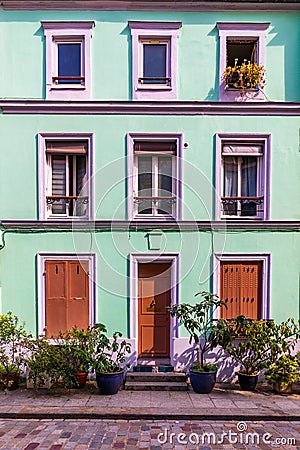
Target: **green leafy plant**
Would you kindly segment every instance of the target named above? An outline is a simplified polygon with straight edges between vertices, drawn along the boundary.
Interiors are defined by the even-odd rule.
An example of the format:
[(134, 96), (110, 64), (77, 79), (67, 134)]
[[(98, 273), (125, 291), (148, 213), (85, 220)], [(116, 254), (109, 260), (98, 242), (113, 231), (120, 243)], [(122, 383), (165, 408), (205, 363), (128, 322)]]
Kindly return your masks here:
[(212, 323), (215, 311), (220, 307), (223, 306), (227, 307), (225, 302), (221, 301), (218, 296), (208, 292), (202, 291), (194, 296), (202, 295), (201, 301), (194, 305), (183, 303), (179, 305), (174, 305), (168, 308), (172, 317), (176, 317), (183, 325), (189, 334), (190, 336), (189, 343), (191, 344), (193, 340), (196, 345), (196, 360), (191, 369), (198, 371), (214, 371), (217, 369), (216, 365), (205, 363), (205, 356), (208, 351), (213, 349), (217, 344), (215, 335), (212, 331)]
[(94, 349), (94, 342), (95, 334), (93, 330), (89, 329), (85, 330), (75, 327), (65, 332), (60, 332), (56, 338), (50, 343), (45, 337), (41, 336), (36, 340), (30, 342), (31, 357), (27, 359), (27, 365), (29, 369), (29, 378), (32, 379), (36, 388), (45, 383), (46, 379), (50, 379), (52, 384), (60, 383), (67, 388), (77, 386), (77, 381), (76, 374), (82, 372), (88, 372), (91, 365), (92, 356)]
[(87, 330), (83, 329), (78, 329), (76, 326), (64, 333), (59, 333), (56, 341), (60, 348), (61, 353), (63, 358), (67, 364), (71, 366), (74, 373), (84, 372), (88, 372), (91, 365), (92, 356), (94, 349), (96, 336), (94, 330), (88, 328)]
[(131, 344), (124, 339), (120, 343), (119, 340), (123, 335), (117, 331), (113, 333), (112, 340), (108, 339), (106, 325), (99, 323), (92, 328), (92, 332), (94, 333), (95, 345), (92, 361), (92, 367), (96, 372), (105, 373), (112, 373), (121, 371), (121, 366), (125, 363), (126, 355), (130, 353), (131, 349)]
[(273, 320), (254, 320), (241, 315), (232, 319), (220, 319), (214, 327), (214, 334), (217, 343), (223, 347), (230, 356), (240, 363), (243, 369), (242, 372), (248, 375), (252, 375), (257, 374), (260, 370), (265, 368), (277, 360), (282, 353), (289, 351), (294, 348), (295, 340), (299, 335), (299, 327), (292, 318), (287, 321), (277, 325)]
[(283, 386), (286, 386), (294, 382), (300, 382), (300, 363), (299, 359), (297, 355), (286, 354), (282, 354), (278, 359), (269, 366), (265, 372), (265, 376), (266, 380), (270, 383), (277, 383)]
[(23, 323), (20, 323), (18, 317), (12, 314), (12, 312), (8, 312), (8, 313), (0, 315), (0, 382), (6, 386), (7, 382), (5, 379), (12, 377), (18, 377), (21, 373), (21, 367), (24, 361), (24, 357), (26, 352), (26, 343), (30, 336), (26, 331)]
[(47, 380), (50, 380), (51, 384), (57, 383), (61, 375), (61, 361), (57, 346), (51, 344), (44, 336), (40, 336), (36, 339), (33, 339), (28, 342), (28, 348), (30, 352), (26, 360), (27, 373), (28, 379), (33, 381), (34, 388), (37, 389), (46, 383)]
[(244, 62), (244, 63), (240, 65), (231, 66), (227, 66), (223, 74), (223, 79), (224, 77), (226, 83), (226, 87), (244, 90), (254, 88), (258, 88), (263, 89), (265, 85), (265, 70), (264, 66), (253, 63), (247, 62), (249, 63)]

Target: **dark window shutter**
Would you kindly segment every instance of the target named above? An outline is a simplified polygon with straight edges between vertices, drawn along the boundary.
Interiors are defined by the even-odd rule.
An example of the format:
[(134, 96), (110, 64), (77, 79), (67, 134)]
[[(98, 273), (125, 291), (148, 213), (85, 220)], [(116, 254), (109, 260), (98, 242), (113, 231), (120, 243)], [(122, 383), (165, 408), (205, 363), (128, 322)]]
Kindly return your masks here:
[(147, 152), (152, 153), (160, 153), (176, 155), (177, 148), (176, 141), (135, 141), (134, 144), (134, 152), (135, 154)]

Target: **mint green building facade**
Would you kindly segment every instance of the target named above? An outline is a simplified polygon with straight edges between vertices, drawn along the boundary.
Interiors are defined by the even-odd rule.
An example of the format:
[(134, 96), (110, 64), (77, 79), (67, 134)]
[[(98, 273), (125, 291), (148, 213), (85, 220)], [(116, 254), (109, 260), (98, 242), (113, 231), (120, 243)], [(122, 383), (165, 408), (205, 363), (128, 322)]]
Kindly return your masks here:
[[(168, 303), (193, 302), (195, 292), (210, 291), (229, 298), (244, 289), (245, 301), (240, 296), (228, 301), (255, 304), (254, 317), (280, 321), (292, 317), (299, 319), (300, 297), (300, 134), (299, 2), (244, 2), (240, 10), (229, 2), (203, 2), (192, 10), (189, 2), (178, 2), (172, 11), (140, 1), (135, 11), (128, 10), (127, 1), (120, 10), (104, 7), (101, 1), (91, 2), (91, 10), (85, 10), (80, 1), (69, 11), (58, 2), (57, 10), (39, 10), (34, 1), (24, 2), (4, 0), (0, 13), (1, 33), (0, 135), (1, 155), (0, 175), (1, 193), (0, 211), (1, 227), (0, 274), (1, 312), (11, 311), (22, 319), (33, 333), (47, 333), (48, 321), (55, 310), (46, 303), (53, 297), (47, 273), (51, 264), (85, 261), (88, 324), (99, 322), (107, 324), (109, 331), (120, 330), (132, 343), (134, 359), (147, 357), (147, 346), (155, 334), (155, 324), (142, 323), (139, 302), (145, 289), (140, 265), (168, 264)], [(235, 46), (251, 46), (256, 63), (266, 67), (266, 83), (263, 89), (254, 88), (243, 91), (225, 87), (220, 68)], [(188, 338), (176, 322), (168, 321), (165, 334), (166, 347), (149, 350), (148, 359), (163, 357), (178, 366), (187, 364)], [(63, 75), (65, 70), (74, 70), (60, 61), (64, 47), (71, 52), (80, 49), (80, 73)], [(242, 277), (237, 281), (224, 274), (236, 270), (258, 270), (257, 274), (247, 281)], [(164, 55), (163, 76), (150, 75), (159, 53)], [(154, 55), (148, 69), (148, 48)], [(63, 178), (59, 187), (54, 180), (55, 174)], [(143, 327), (151, 327), (150, 336), (143, 334)], [(62, 305), (57, 299), (57, 315), (61, 314)], [(77, 321), (71, 318), (66, 323), (74, 326)], [(83, 297), (70, 294), (73, 300)]]

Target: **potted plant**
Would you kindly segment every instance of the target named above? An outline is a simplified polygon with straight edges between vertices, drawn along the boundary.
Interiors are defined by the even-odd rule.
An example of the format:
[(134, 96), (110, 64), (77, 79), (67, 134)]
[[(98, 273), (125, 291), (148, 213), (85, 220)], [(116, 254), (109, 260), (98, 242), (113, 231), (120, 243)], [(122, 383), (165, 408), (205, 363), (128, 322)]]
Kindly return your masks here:
[(235, 60), (235, 66), (227, 66), (223, 74), (226, 84), (226, 88), (230, 88), (243, 90), (250, 89), (263, 89), (265, 84), (265, 70), (264, 66), (253, 63), (248, 62), (245, 60), (241, 65), (237, 65), (237, 60)]
[(293, 387), (293, 382), (300, 382), (300, 364), (298, 356), (289, 354), (283, 354), (274, 362), (268, 367), (265, 373), (265, 378), (269, 383), (273, 384), (273, 388), (276, 392), (281, 393), (292, 393)]
[(265, 373), (265, 377), (268, 382), (273, 384), (273, 389), (279, 393), (292, 393), (293, 382), (300, 382), (300, 371), (299, 354), (294, 353), (297, 341), (300, 337), (300, 322), (296, 323), (294, 319), (289, 318), (288, 320), (279, 324), (274, 326), (273, 336), (271, 342), (277, 342), (271, 346), (271, 354), (270, 363)]
[(21, 367), (24, 361), (25, 347), (25, 342), (31, 336), (25, 331), (24, 324), (19, 323), (18, 317), (9, 312), (6, 314), (1, 314), (0, 317), (0, 385), (2, 389), (12, 390), (17, 389), (21, 372)]
[(61, 376), (67, 386), (74, 386), (82, 389), (85, 386), (87, 378), (87, 374), (91, 365), (93, 350), (94, 352), (95, 338), (95, 332), (89, 328), (87, 330), (83, 329), (78, 329), (76, 326), (64, 333), (59, 333), (56, 341), (61, 358), (61, 362), (62, 372)]
[(241, 315), (231, 319), (220, 319), (214, 327), (217, 342), (226, 350), (226, 352), (242, 366), (238, 373), (238, 379), (242, 390), (254, 390), (256, 386), (260, 370), (266, 368), (273, 362), (292, 345), (291, 337), (295, 335), (297, 327), (292, 326), (293, 321), (282, 322), (279, 326), (272, 320), (255, 320)]
[(114, 332), (112, 340), (107, 337), (107, 330), (105, 325), (98, 323), (92, 329), (95, 340), (95, 347), (91, 365), (96, 373), (96, 379), (98, 387), (101, 393), (107, 395), (116, 394), (120, 388), (123, 382), (126, 367), (124, 365), (126, 356), (131, 350), (131, 344), (125, 340), (119, 341), (122, 335), (119, 331)]
[(27, 344), (29, 351), (25, 362), (27, 371), (26, 369), (27, 386), (29, 387), (33, 386), (36, 390), (42, 387), (46, 387), (50, 388), (52, 384), (57, 383), (60, 375), (60, 368), (61, 364), (56, 345), (51, 344), (44, 336), (40, 336), (36, 339), (31, 339)]
[(194, 341), (196, 345), (196, 360), (190, 368), (190, 380), (193, 390), (198, 393), (209, 393), (215, 385), (216, 379), (217, 365), (205, 362), (205, 357), (206, 353), (217, 345), (214, 334), (212, 330), (212, 322), (215, 311), (221, 306), (226, 306), (225, 302), (221, 301), (217, 296), (208, 292), (202, 291), (194, 296), (202, 295), (202, 300), (198, 303), (193, 305), (185, 303), (178, 305), (174, 305), (168, 308), (172, 317), (176, 317), (184, 326), (190, 336), (189, 343)]

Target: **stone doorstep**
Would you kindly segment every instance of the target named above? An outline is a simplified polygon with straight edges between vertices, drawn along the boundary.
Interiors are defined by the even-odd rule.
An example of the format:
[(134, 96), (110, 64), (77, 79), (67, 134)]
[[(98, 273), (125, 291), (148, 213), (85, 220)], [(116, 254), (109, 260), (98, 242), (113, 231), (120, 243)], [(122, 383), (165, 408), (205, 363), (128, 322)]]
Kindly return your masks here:
[(154, 381), (126, 381), (124, 389), (134, 391), (187, 391), (188, 389), (186, 382), (182, 382), (158, 381), (160, 382)]
[(158, 383), (163, 382), (185, 382), (186, 380), (186, 373), (164, 372), (155, 373), (153, 372), (127, 372), (126, 377), (126, 383), (127, 381), (146, 382), (154, 382)]
[(141, 391), (188, 391), (188, 386), (186, 382), (186, 376), (184, 373), (166, 372), (127, 372), (124, 390)]

